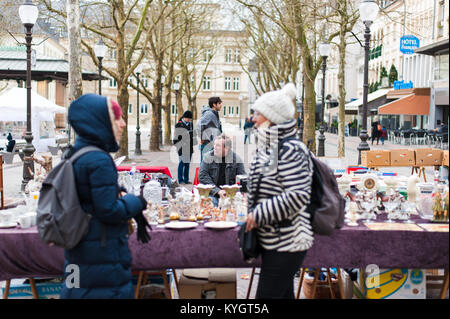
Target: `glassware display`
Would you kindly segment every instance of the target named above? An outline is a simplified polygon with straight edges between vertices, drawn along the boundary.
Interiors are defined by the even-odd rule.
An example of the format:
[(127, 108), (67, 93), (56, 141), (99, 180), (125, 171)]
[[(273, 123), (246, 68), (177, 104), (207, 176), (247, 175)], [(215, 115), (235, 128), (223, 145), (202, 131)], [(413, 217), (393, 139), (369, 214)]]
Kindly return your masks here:
[(156, 205), (161, 205), (162, 199), (162, 188), (159, 182), (154, 179), (152, 179), (146, 183), (143, 190), (143, 195), (146, 201), (152, 203)]

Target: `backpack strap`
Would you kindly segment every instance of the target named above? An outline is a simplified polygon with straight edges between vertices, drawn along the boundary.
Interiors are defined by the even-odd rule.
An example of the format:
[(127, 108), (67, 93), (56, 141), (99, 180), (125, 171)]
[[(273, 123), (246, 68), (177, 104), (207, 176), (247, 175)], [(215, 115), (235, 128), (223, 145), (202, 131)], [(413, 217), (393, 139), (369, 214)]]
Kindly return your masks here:
[[(96, 146), (91, 145), (89, 146), (84, 147), (77, 151), (68, 159), (71, 163), (72, 164), (83, 155), (89, 152), (98, 151), (105, 153), (108, 153)], [(107, 237), (106, 230), (106, 225), (103, 223), (101, 223), (101, 247), (106, 247), (106, 235)]]

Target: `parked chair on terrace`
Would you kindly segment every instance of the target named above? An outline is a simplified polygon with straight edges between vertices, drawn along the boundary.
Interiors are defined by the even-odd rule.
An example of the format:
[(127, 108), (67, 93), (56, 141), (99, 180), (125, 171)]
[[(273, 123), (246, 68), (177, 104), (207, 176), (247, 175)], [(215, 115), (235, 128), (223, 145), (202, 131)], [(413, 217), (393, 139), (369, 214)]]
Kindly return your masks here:
[(400, 144), (402, 139), (402, 135), (400, 130), (394, 130), (394, 143), (396, 143)]
[(413, 135), (413, 131), (409, 129), (407, 130), (403, 130), (401, 133), (402, 137), (402, 141), (401, 144), (406, 145), (406, 143), (407, 141), (410, 146), (411, 144), (411, 135)]
[(416, 143), (419, 144), (425, 144), (426, 140), (426, 134), (427, 134), (426, 130), (422, 129), (420, 129), (416, 131), (415, 135)]

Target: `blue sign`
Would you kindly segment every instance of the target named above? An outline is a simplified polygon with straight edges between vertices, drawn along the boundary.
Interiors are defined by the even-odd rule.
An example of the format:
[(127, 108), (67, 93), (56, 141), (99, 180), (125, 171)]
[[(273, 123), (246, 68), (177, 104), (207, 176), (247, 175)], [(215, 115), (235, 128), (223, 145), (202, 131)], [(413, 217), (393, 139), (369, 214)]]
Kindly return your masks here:
[(393, 89), (395, 90), (406, 89), (412, 89), (413, 87), (413, 82), (411, 81), (405, 83), (402, 79), (402, 81), (394, 81), (393, 85)]
[(400, 38), (400, 51), (404, 54), (414, 54), (414, 50), (420, 47), (420, 40), (416, 37), (412, 35), (407, 35)]

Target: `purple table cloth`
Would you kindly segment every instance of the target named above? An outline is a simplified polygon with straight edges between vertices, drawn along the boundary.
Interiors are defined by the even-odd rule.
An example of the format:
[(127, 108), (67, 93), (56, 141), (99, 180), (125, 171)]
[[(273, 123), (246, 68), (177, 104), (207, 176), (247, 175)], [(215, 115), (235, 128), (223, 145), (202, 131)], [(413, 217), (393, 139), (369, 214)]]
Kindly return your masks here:
[[(315, 236), (313, 247), (309, 250), (302, 267), (321, 267), (364, 268), (370, 264), (375, 264), (382, 268), (406, 268), (449, 269), (449, 236), (448, 232), (370, 230), (362, 224), (356, 227), (348, 227), (338, 230), (331, 236)], [(254, 264), (247, 264), (242, 259), (237, 241), (238, 228), (223, 230), (210, 230), (201, 225), (194, 229), (184, 230), (170, 230), (156, 227), (151, 233), (152, 240), (147, 244), (137, 242), (135, 233), (130, 237), (129, 244), (133, 257), (133, 270), (152, 270), (170, 268), (209, 268), (218, 267), (243, 268), (259, 266), (259, 261)], [(63, 272), (64, 258), (63, 249), (49, 246), (41, 242), (36, 227), (24, 230), (18, 229), (0, 229), (0, 280), (16, 278), (61, 276)], [(424, 220), (416, 219), (416, 223), (426, 223)]]

